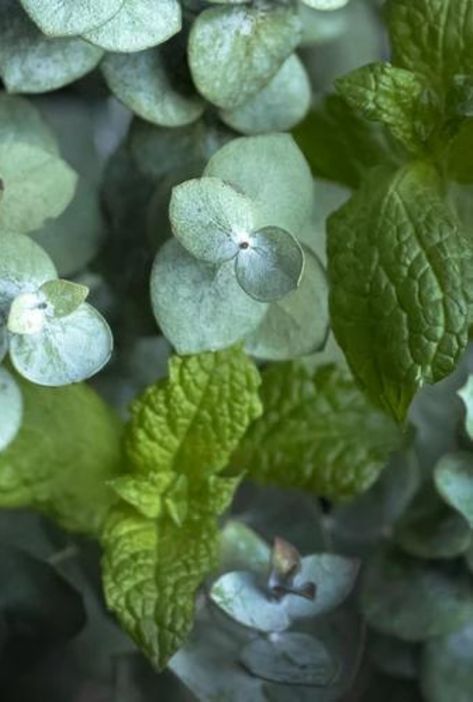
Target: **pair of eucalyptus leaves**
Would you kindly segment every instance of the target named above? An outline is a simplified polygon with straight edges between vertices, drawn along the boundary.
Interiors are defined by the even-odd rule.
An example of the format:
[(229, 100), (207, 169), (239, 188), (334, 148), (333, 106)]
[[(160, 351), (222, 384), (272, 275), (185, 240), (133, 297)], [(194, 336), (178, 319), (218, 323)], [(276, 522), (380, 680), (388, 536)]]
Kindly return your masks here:
[(248, 351), (257, 357), (281, 359), (312, 353), (323, 345), (328, 329), (327, 288), (324, 272), (318, 258), (311, 248), (312, 220), (315, 207), (313, 180), (305, 159), (289, 135), (271, 134), (232, 140), (212, 155), (201, 177), (182, 183), (173, 188), (169, 212), (174, 237), (160, 248), (150, 277), (153, 309), (161, 329), (179, 353), (197, 353), (203, 350), (216, 350), (243, 341)]

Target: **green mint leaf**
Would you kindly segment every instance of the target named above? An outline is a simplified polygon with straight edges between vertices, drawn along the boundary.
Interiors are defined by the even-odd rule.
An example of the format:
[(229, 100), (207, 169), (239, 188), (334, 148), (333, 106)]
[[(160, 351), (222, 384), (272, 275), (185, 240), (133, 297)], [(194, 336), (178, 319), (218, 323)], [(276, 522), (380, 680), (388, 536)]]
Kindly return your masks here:
[(473, 529), (473, 458), (471, 454), (467, 452), (457, 452), (444, 455), (437, 464), (434, 471), (434, 477), (435, 485), (439, 493), (444, 500), (467, 520), (469, 526)]
[(463, 273), (465, 262), (469, 260), (470, 248), (457, 218), (444, 199), (439, 175), (431, 165), (417, 161), (397, 171), (375, 170), (352, 199), (328, 219), (328, 254), (331, 285), (330, 307), (333, 331), (357, 380), (373, 401), (383, 407), (401, 422), (404, 418), (415, 392), (425, 383), (439, 381), (452, 371), (467, 343), (469, 283)]
[(267, 226), (243, 238), (240, 244), (240, 249), (235, 260), (235, 269), (237, 281), (246, 293), (257, 300), (264, 302), (271, 302), (284, 297), (299, 286), (304, 267), (304, 256), (302, 248), (294, 237), (288, 232), (278, 227)]
[(264, 373), (261, 396), (265, 411), (262, 417), (251, 426), (232, 459), (232, 464), (248, 471), (249, 477), (265, 484), (274, 484), (284, 487), (299, 487), (330, 498), (346, 498), (366, 490), (374, 481), (384, 466), (391, 451), (400, 445), (400, 435), (395, 423), (370, 405), (348, 375), (333, 365), (323, 366), (311, 374), (304, 366), (293, 363), (274, 366)]
[(54, 39), (44, 36), (21, 8), (17, 0), (2, 0), (0, 8), (0, 74), (7, 89), (12, 92), (38, 93), (57, 89), (81, 77), (95, 68), (103, 56), (102, 50), (77, 37)]
[[(187, 91), (166, 67), (164, 52), (159, 49), (152, 49), (129, 54), (112, 53), (106, 57), (100, 66), (108, 86), (115, 96), (141, 118), (160, 126), (176, 127), (188, 124), (199, 118), (204, 110), (204, 102), (200, 97)], [(174, 51), (178, 51), (177, 46)]]
[(260, 381), (259, 375), (254, 365), (240, 348), (232, 348), (218, 353), (206, 353), (194, 356), (172, 358), (169, 367), (169, 379), (158, 383), (147, 390), (131, 407), (132, 419), (127, 433), (126, 444), (129, 457), (136, 471), (149, 475), (169, 471), (201, 479), (216, 473), (224, 467), (250, 422), (261, 414), (261, 404), (257, 392)]
[(296, 54), (291, 54), (284, 62), (276, 74), (261, 90), (238, 107), (231, 110), (223, 110), (219, 113), (223, 121), (238, 132), (250, 135), (272, 131), (288, 131), (304, 118), (310, 106), (311, 98), (311, 90), (309, 78), (303, 63)]
[(0, 415), (2, 419), (0, 426), (0, 452), (6, 448), (16, 436), (21, 426), (23, 415), (23, 401), (21, 392), (13, 376), (9, 373), (7, 369), (0, 367)]
[(212, 263), (220, 263), (235, 257), (238, 253), (241, 245), (247, 245), (250, 234), (254, 227), (254, 205), (248, 197), (238, 192), (229, 184), (218, 178), (212, 177), (205, 177), (186, 181), (173, 188), (169, 211), (170, 220), (174, 235), (187, 250), (198, 259)]
[(473, 17), (468, 0), (429, 0), (390, 0), (388, 4), (388, 24), (393, 54), (393, 63), (422, 75), (441, 90), (447, 90), (454, 76), (458, 74), (467, 75), (473, 73), (473, 54), (470, 47), (473, 34)]
[(448, 144), (448, 149), (446, 153), (446, 161), (448, 176), (450, 179), (463, 184), (471, 184), (473, 181), (473, 170), (471, 162), (468, 155), (473, 147), (473, 119), (469, 118), (463, 120), (453, 137)]
[(34, 313), (33, 332), (13, 333), (10, 344), (10, 358), (17, 371), (24, 377), (37, 384), (56, 387), (85, 380), (95, 374), (109, 361), (113, 348), (113, 340), (110, 328), (100, 313), (87, 303), (82, 303), (72, 312), (64, 316), (49, 316), (46, 302), (46, 309), (42, 313), (42, 319), (37, 326), (36, 314), (38, 307), (31, 310), (25, 309), (27, 319), (29, 314)]
[(22, 142), (8, 142), (0, 142), (0, 176), (4, 185), (4, 191), (0, 206), (0, 227), (7, 230), (25, 233), (37, 229), (42, 226), (47, 218), (60, 215), (73, 198), (77, 177), (74, 171), (59, 157), (35, 145)]
[(121, 624), (158, 669), (164, 668), (170, 658), (186, 639), (193, 625), (195, 593), (206, 574), (216, 566), (218, 553), (218, 531), (215, 519), (207, 518), (191, 519), (179, 528), (170, 520), (158, 522), (144, 517), (126, 506), (113, 509), (110, 513), (102, 534), (103, 558), (103, 580), (107, 604), (116, 614)]
[(0, 455), (0, 505), (4, 507), (28, 507), (39, 511), (55, 519), (67, 529), (92, 534), (97, 534), (114, 497), (106, 482), (121, 470), (121, 426), (109, 409), (93, 391), (84, 385), (74, 385), (59, 389), (43, 388), (17, 378), (23, 399), (23, 421), (17, 436)]
[(199, 14), (193, 25), (189, 38), (189, 63), (195, 85), (201, 94), (212, 103), (224, 109), (236, 108), (264, 87), (277, 72), (284, 61), (297, 46), (300, 36), (300, 23), (296, 9), (290, 6), (277, 5), (266, 8), (228, 6), (208, 9)]
[(236, 279), (233, 261), (215, 265), (197, 260), (184, 249), (177, 240), (173, 239), (163, 245), (156, 256), (151, 275), (151, 298), (154, 314), (162, 331), (179, 354), (187, 354), (224, 348), (242, 340), (246, 335), (255, 330), (267, 310), (266, 304), (254, 300), (242, 290)]
[(270, 134), (231, 140), (214, 154), (205, 168), (204, 176), (213, 176), (229, 182), (252, 200), (257, 205), (255, 227), (277, 226), (297, 237), (312, 214), (314, 206), (313, 179), (308, 165), (299, 149), (290, 135), (284, 134)]
[(164, 42), (181, 30), (182, 25), (180, 5), (177, 0), (160, 0), (159, 6), (152, 0), (122, 0), (119, 9), (106, 19), (104, 23), (83, 33), (84, 39), (108, 51), (115, 52), (139, 52)]
[(59, 279), (46, 282), (40, 287), (40, 292), (44, 297), (45, 301), (48, 307), (46, 312), (56, 318), (67, 316), (73, 312), (84, 302), (88, 295), (89, 290), (86, 286), (64, 280)]
[(66, 36), (77, 35), (101, 25), (118, 12), (123, 4), (123, 0), (103, 0), (99, 3), (91, 3), (87, 0), (20, 0), (25, 10), (44, 33), (51, 36)]
[(288, 360), (313, 353), (321, 349), (326, 341), (329, 328), (328, 301), (328, 286), (325, 272), (317, 256), (307, 247), (303, 245), (304, 257), (304, 267), (298, 288), (279, 300), (271, 303), (256, 330), (245, 338), (245, 347), (249, 353), (259, 358), (270, 360)]
[(366, 119), (380, 122), (410, 151), (414, 153), (424, 151), (426, 143), (435, 126), (438, 115), (438, 109), (434, 102), (435, 97), (422, 78), (408, 70), (395, 67), (388, 63), (374, 63), (357, 69), (336, 81), (337, 90), (352, 108)]

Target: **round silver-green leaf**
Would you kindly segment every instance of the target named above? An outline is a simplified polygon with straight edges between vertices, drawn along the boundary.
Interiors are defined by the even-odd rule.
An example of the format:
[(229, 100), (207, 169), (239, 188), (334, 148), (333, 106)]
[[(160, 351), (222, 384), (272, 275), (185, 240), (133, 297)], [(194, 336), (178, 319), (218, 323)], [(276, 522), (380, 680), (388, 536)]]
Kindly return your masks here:
[(443, 499), (466, 519), (470, 527), (473, 528), (473, 454), (466, 452), (458, 452), (444, 455), (437, 464), (434, 471), (434, 479), (436, 487)]
[(303, 3), (312, 9), (320, 11), (332, 11), (340, 9), (344, 7), (348, 4), (349, 0), (301, 0)]
[(251, 97), (242, 105), (232, 110), (221, 111), (220, 115), (224, 122), (234, 129), (244, 134), (252, 135), (272, 131), (288, 131), (304, 118), (310, 106), (311, 98), (311, 88), (308, 75), (303, 64), (295, 53), (288, 57), (273, 78), (257, 93)]
[(181, 18), (181, 9), (177, 0), (151, 0), (122, 0), (120, 9), (109, 19), (103, 24), (83, 34), (84, 38), (108, 51), (117, 52), (138, 52), (162, 43), (181, 30), (182, 23)]
[(3, 93), (0, 96), (0, 143), (4, 145), (8, 142), (16, 142), (20, 141), (30, 143), (54, 154), (59, 154), (58, 144), (53, 131), (43, 119), (40, 113), (30, 101), (20, 96)]
[(57, 89), (81, 77), (95, 68), (104, 54), (102, 50), (77, 37), (58, 39), (52, 39), (43, 35), (24, 12), (15, 0), (2, 0), (0, 7), (0, 73), (8, 92), (39, 93)]
[(219, 263), (235, 257), (240, 250), (240, 246), (246, 244), (254, 224), (254, 206), (251, 200), (238, 192), (229, 184), (218, 178), (205, 177), (189, 180), (173, 188), (169, 211), (173, 233), (180, 242), (192, 255), (201, 260), (213, 263)]
[(244, 667), (253, 675), (272, 682), (289, 685), (326, 686), (333, 680), (337, 672), (338, 666), (323, 642), (310, 635), (299, 632), (286, 632), (279, 634), (273, 634), (266, 638), (256, 638), (245, 646), (242, 652), (240, 660)]
[(189, 38), (189, 63), (193, 78), (199, 92), (212, 103), (224, 109), (233, 109), (242, 104), (265, 86), (298, 44), (300, 36), (299, 16), (293, 6), (276, 5), (263, 8), (240, 6), (215, 7), (203, 11), (194, 22)]
[(267, 305), (255, 301), (242, 291), (236, 280), (232, 261), (218, 266), (197, 260), (185, 250), (177, 240), (173, 239), (165, 243), (158, 252), (151, 275), (151, 296), (154, 314), (165, 336), (180, 354), (189, 354), (209, 350), (216, 350), (227, 347), (239, 341), (257, 326), (265, 312)]
[(252, 529), (240, 521), (230, 520), (225, 525), (220, 534), (220, 569), (224, 571), (247, 570), (258, 573), (263, 575), (268, 573), (271, 555), (269, 545)]
[(12, 336), (10, 344), (10, 357), (17, 371), (31, 382), (47, 386), (61, 386), (87, 379), (99, 371), (108, 361), (112, 353), (113, 343), (111, 332), (104, 318), (89, 304), (83, 303), (74, 312), (67, 316), (47, 319), (41, 331), (35, 334), (21, 335), (16, 334)]
[(0, 366), (0, 452), (8, 446), (15, 437), (21, 427), (23, 412), (23, 402), (21, 392), (12, 375), (4, 368)]
[(283, 229), (267, 226), (247, 236), (242, 235), (238, 254), (235, 260), (235, 269), (237, 280), (244, 291), (254, 299), (265, 302), (271, 302), (283, 298), (298, 287), (303, 272), (304, 260), (304, 255), (301, 247), (293, 236)]
[(166, 68), (159, 48), (128, 54), (111, 53), (107, 56), (101, 66), (106, 81), (110, 89), (119, 100), (142, 118), (159, 126), (174, 127), (188, 124), (199, 118), (204, 110), (204, 104), (201, 98), (195, 94), (189, 94), (182, 91), (174, 76)]
[(101, 25), (118, 12), (123, 4), (123, 0), (102, 0), (98, 1), (84, 0), (20, 0), (23, 7), (44, 34), (52, 36), (66, 36), (79, 35)]
[(257, 207), (255, 227), (278, 226), (297, 236), (313, 213), (314, 201), (313, 177), (305, 158), (291, 136), (287, 134), (277, 133), (234, 139), (226, 144), (213, 155), (205, 168), (204, 175), (218, 177), (226, 181), (255, 201)]
[(245, 347), (253, 356), (270, 360), (286, 360), (313, 353), (321, 348), (325, 343), (329, 327), (328, 298), (328, 286), (325, 272), (316, 255), (308, 247), (303, 247), (305, 259), (304, 271), (298, 288), (282, 299), (271, 304), (257, 329), (246, 338)]

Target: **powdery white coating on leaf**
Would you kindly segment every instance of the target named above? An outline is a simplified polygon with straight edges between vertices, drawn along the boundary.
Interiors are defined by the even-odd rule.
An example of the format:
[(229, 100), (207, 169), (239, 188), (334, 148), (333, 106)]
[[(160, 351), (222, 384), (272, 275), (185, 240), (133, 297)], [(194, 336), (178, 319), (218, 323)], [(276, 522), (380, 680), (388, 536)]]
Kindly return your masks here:
[(106, 81), (113, 94), (136, 114), (146, 120), (160, 126), (176, 127), (188, 124), (198, 119), (204, 109), (203, 101), (196, 95), (188, 95), (179, 90), (179, 86), (174, 84), (174, 77), (165, 67), (159, 49), (152, 49), (131, 54), (124, 54), (114, 53), (107, 55), (101, 66)]
[(87, 303), (82, 303), (75, 311), (65, 317), (49, 318), (39, 333), (24, 335), (13, 334), (10, 346), (10, 356), (13, 364), (19, 373), (29, 380), (37, 384), (55, 387), (85, 380), (99, 371), (109, 360), (113, 347), (113, 340), (110, 329), (102, 316)]
[(45, 34), (52, 36), (78, 35), (100, 25), (119, 12), (124, 0), (19, 0), (33, 20)]
[(155, 46), (164, 42), (179, 31), (182, 25), (180, 5), (177, 0), (122, 0), (118, 11), (103, 24), (83, 34), (83, 37), (92, 43), (108, 51), (119, 52), (137, 52)]
[(242, 104), (266, 84), (296, 47), (300, 36), (300, 27), (298, 15), (293, 8), (278, 6), (263, 8), (227, 6), (207, 9), (198, 16), (192, 28), (189, 39), (189, 65), (197, 88), (209, 101), (222, 108), (232, 109)]
[(173, 239), (163, 245), (156, 256), (151, 275), (151, 298), (154, 315), (165, 336), (181, 355), (225, 348), (239, 341), (256, 328), (266, 311), (266, 304), (252, 300), (240, 287), (236, 279), (232, 261), (217, 265), (199, 261), (188, 253), (177, 240)]
[(0, 366), (0, 452), (4, 450), (16, 436), (20, 428), (23, 415), (23, 399), (19, 388), (12, 375), (4, 368)]
[(332, 11), (340, 9), (346, 6), (350, 0), (302, 0), (303, 3), (312, 9), (322, 11)]
[(0, 72), (8, 92), (39, 93), (57, 89), (81, 77), (96, 67), (103, 55), (102, 50), (77, 37), (60, 39), (51, 39), (45, 36), (37, 29), (18, 4), (12, 0), (2, 0), (0, 7)]

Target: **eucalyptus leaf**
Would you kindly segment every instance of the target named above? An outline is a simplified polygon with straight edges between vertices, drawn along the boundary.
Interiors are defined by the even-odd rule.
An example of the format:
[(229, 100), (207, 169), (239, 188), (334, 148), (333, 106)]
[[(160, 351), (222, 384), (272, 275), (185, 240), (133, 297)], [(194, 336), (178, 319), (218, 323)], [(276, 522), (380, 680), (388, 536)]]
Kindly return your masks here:
[(23, 142), (0, 143), (0, 175), (4, 184), (4, 194), (0, 204), (0, 227), (12, 231), (27, 232), (40, 228), (49, 217), (58, 217), (73, 198), (77, 177), (73, 170), (57, 156), (37, 146)]
[(309, 108), (311, 100), (311, 88), (308, 75), (303, 64), (296, 54), (291, 54), (284, 62), (272, 79), (257, 93), (240, 106), (232, 110), (222, 110), (220, 115), (224, 122), (237, 131), (249, 135), (272, 131), (286, 131), (290, 129), (303, 119)]
[(315, 254), (305, 246), (303, 246), (305, 264), (298, 288), (276, 302), (272, 302), (257, 329), (246, 338), (245, 346), (249, 353), (259, 358), (271, 360), (288, 360), (315, 352), (322, 348), (327, 338), (329, 317), (328, 312), (328, 286), (325, 272)]
[(56, 318), (65, 317), (73, 312), (84, 302), (88, 295), (89, 290), (86, 286), (64, 280), (57, 279), (46, 283), (41, 286), (40, 291), (44, 296), (47, 307), (46, 313), (51, 315)]
[(10, 444), (17, 434), (21, 426), (23, 414), (23, 401), (20, 389), (11, 374), (4, 368), (0, 366), (0, 415), (1, 419), (0, 426), (0, 453)]
[(160, 0), (158, 5), (155, 0), (122, 0), (118, 9), (101, 24), (83, 33), (85, 39), (95, 45), (112, 52), (138, 52), (166, 41), (166, 40), (181, 30), (181, 8), (177, 0)]
[(268, 226), (277, 226), (297, 237), (308, 219), (312, 214), (314, 202), (313, 179), (308, 165), (303, 155), (289, 134), (272, 134), (234, 139), (217, 151), (212, 157), (205, 168), (204, 175), (218, 177), (229, 182), (254, 201), (257, 206), (258, 219), (255, 223), (256, 229)]
[(6, 314), (9, 306), (16, 296), (23, 292), (34, 292), (44, 283), (57, 277), (55, 266), (47, 254), (34, 242), (28, 237), (24, 235), (0, 232), (0, 248), (1, 252), (0, 263), (0, 313)]
[(154, 314), (164, 334), (179, 354), (198, 353), (205, 350), (215, 350), (227, 347), (239, 341), (258, 325), (266, 310), (266, 305), (252, 299), (242, 291), (236, 280), (232, 261), (217, 266), (196, 260), (175, 240), (170, 240), (162, 246), (155, 260), (151, 276), (151, 297)]
[(470, 375), (465, 383), (457, 393), (463, 402), (465, 410), (465, 426), (468, 436), (473, 440), (473, 375)]
[[(2, 0), (0, 7), (0, 74), (8, 91), (12, 92), (39, 93), (57, 89), (81, 77), (96, 67), (103, 55), (103, 51), (78, 37), (51, 39), (42, 34), (24, 12), (16, 0)], [(71, 4), (77, 5), (74, 0)]]
[(235, 257), (249, 241), (254, 221), (254, 206), (251, 200), (238, 192), (229, 184), (218, 178), (205, 177), (187, 181), (175, 187), (172, 192), (169, 214), (174, 235), (191, 254), (200, 260), (212, 263), (220, 263)]
[(309, 7), (315, 10), (322, 11), (331, 11), (340, 9), (344, 7), (348, 4), (349, 0), (302, 0), (303, 3)]
[(444, 455), (437, 464), (434, 471), (434, 478), (436, 487), (443, 499), (466, 519), (470, 527), (473, 528), (473, 454), (466, 452), (458, 452)]
[(100, 25), (105, 22), (118, 12), (123, 4), (123, 0), (102, 0), (98, 3), (87, 0), (19, 0), (33, 20), (46, 35), (55, 36), (77, 35)]
[(466, 626), (446, 636), (436, 638), (428, 642), (424, 650), (421, 671), (421, 684), (422, 690), (428, 702), (470, 702), (473, 682), (473, 624), (469, 621)]
[(312, 636), (298, 632), (285, 632), (280, 634), (273, 634), (266, 638), (257, 638), (246, 645), (241, 654), (241, 663), (251, 674), (272, 682), (291, 685), (328, 686), (336, 674), (338, 666), (323, 643)]
[(222, 571), (248, 570), (256, 573), (267, 574), (269, 567), (271, 553), (268, 544), (253, 530), (240, 521), (234, 520), (230, 520), (225, 525), (220, 534), (220, 566)]
[(244, 291), (256, 300), (270, 302), (283, 298), (298, 287), (303, 272), (304, 260), (303, 251), (296, 239), (286, 231), (277, 227), (267, 226), (241, 239), (240, 250), (235, 260), (235, 271), (238, 282)]
[(300, 36), (299, 17), (294, 7), (281, 5), (265, 7), (230, 6), (210, 8), (199, 14), (193, 25), (189, 38), (189, 63), (193, 78), (199, 92), (208, 100), (221, 108), (232, 109), (242, 104), (261, 89), (276, 73), (284, 61), (297, 46)]
[(87, 303), (82, 303), (75, 311), (65, 317), (49, 318), (39, 333), (24, 335), (14, 334), (11, 340), (10, 351), (11, 360), (17, 371), (27, 379), (40, 385), (59, 386), (81, 381), (98, 372), (108, 361), (112, 352), (113, 342), (109, 327), (101, 315)]
[(0, 143), (5, 144), (11, 142), (19, 141), (31, 143), (45, 150), (57, 155), (59, 151), (57, 141), (53, 131), (42, 117), (38, 109), (28, 100), (22, 97), (5, 93), (0, 93)]
[(8, 333), (5, 324), (1, 323), (0, 326), (0, 362), (3, 361), (8, 351), (8, 344), (9, 342), (8, 337)]
[(204, 109), (204, 102), (196, 95), (186, 91), (166, 65), (165, 57), (161, 49), (156, 48), (130, 54), (112, 53), (107, 55), (101, 66), (107, 85), (117, 98), (136, 114), (142, 118), (159, 126), (168, 127), (177, 127), (191, 123), (200, 117)]

